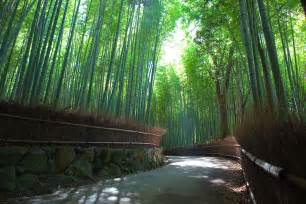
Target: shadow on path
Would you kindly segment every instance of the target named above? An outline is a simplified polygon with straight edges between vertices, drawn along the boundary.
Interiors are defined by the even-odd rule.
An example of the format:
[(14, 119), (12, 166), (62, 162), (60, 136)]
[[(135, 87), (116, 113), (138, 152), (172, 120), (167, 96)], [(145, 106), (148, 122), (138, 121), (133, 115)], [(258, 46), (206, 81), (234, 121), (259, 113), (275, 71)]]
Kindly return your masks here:
[(246, 188), (243, 179), (241, 167), (238, 162), (220, 158), (210, 157), (191, 157), (167, 157), (170, 163), (162, 168), (151, 171), (128, 176), (121, 178), (117, 178), (99, 182), (95, 184), (75, 188), (59, 190), (53, 194), (9, 201), (9, 203), (67, 203), (71, 204), (78, 203), (82, 204), (93, 203), (130, 204), (201, 204), (210, 203), (214, 204), (229, 203), (245, 203)]

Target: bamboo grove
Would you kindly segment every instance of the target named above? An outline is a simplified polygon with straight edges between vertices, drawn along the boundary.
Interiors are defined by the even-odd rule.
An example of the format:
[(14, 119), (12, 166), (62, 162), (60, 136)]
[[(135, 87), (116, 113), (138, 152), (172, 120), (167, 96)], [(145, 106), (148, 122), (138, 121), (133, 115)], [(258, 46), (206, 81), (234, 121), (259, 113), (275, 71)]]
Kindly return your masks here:
[(117, 116), (123, 116), (143, 121), (148, 120), (150, 116), (154, 77), (156, 69), (161, 38), (161, 24), (163, 16), (163, 6), (160, 0), (34, 0), (6, 0), (0, 2), (0, 96), (2, 100), (17, 101), (25, 105), (47, 104), (57, 108), (79, 110), (94, 113), (111, 113)]
[[(194, 50), (190, 50), (183, 58), (185, 66), (190, 66), (183, 76), (176, 72), (175, 67), (164, 67), (158, 71), (156, 78), (156, 87), (154, 91), (153, 110), (156, 122), (167, 128), (167, 134), (163, 140), (163, 146), (168, 147), (197, 144), (216, 139), (219, 133), (218, 128), (218, 111), (215, 107), (215, 94), (211, 91), (212, 85), (211, 81), (206, 81), (199, 68), (193, 64), (198, 58), (190, 58), (190, 53)], [(209, 94), (202, 94), (204, 93), (211, 93)]]
[[(240, 123), (244, 115), (252, 108), (284, 113), (289, 112), (301, 120), (305, 120), (305, 110), (306, 22), (302, 4), (296, 0), (204, 0), (12, 0), (1, 0), (0, 5), (0, 100), (17, 102), (27, 106), (41, 104), (65, 110), (79, 110), (95, 114), (112, 114), (117, 117), (130, 118), (167, 129), (163, 142), (165, 147), (202, 143), (231, 135), (236, 124)], [(161, 54), (169, 54), (167, 49), (162, 52), (162, 44), (177, 26), (179, 21), (185, 26), (187, 45), (181, 60), (182, 70), (175, 65), (160, 65)], [(195, 36), (189, 35), (187, 27), (194, 24)]]
[(196, 34), (189, 42), (182, 59), (184, 69), (182, 74), (171, 66), (165, 67), (157, 77), (155, 95), (157, 119), (168, 128), (168, 134), (164, 141), (164, 146), (179, 146), (207, 142), (233, 134), (234, 127), (241, 122), (244, 115), (252, 109), (293, 114), (301, 120), (305, 120), (305, 75), (306, 57), (305, 53), (306, 25), (303, 9), (299, 1), (290, 1), (274, 0), (270, 1), (258, 0), (231, 0), (227, 1), (213, 0), (204, 1), (186, 0), (180, 4), (181, 17), (187, 25), (194, 22), (197, 30)]

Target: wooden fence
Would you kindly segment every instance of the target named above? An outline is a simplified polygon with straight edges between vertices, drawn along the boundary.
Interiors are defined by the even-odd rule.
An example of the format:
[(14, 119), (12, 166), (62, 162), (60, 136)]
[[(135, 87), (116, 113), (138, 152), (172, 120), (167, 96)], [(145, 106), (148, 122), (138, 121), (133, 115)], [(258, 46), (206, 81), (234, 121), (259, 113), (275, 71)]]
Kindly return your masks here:
[(162, 135), (145, 132), (130, 130), (89, 125), (72, 123), (68, 122), (46, 120), (28, 117), (6, 114), (0, 113), (0, 144), (15, 144), (24, 143), (37, 144), (78, 145), (93, 145), (98, 146), (121, 147), (136, 147), (140, 146), (147, 147), (156, 147), (160, 146)]

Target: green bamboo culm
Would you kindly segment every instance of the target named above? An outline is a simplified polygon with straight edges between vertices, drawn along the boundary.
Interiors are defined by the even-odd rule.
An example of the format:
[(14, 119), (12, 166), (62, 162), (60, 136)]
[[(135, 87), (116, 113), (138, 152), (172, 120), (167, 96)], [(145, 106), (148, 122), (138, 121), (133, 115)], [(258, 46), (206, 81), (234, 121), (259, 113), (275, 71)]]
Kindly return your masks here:
[(250, 110), (259, 112), (277, 113), (283, 120), (288, 120), (288, 116), (296, 118), (303, 122), (305, 118), (305, 84), (305, 50), (305, 18), (300, 2), (272, 0), (212, 0), (208, 1), (196, 0), (186, 0), (182, 3), (183, 21), (188, 21), (186, 32), (187, 49), (185, 48), (180, 67), (170, 64), (158, 67), (155, 83), (153, 99), (153, 118), (155, 123), (167, 128), (167, 133), (164, 137), (163, 142), (164, 147), (170, 147), (199, 144), (233, 135), (235, 127), (239, 126)]
[(141, 121), (150, 120), (152, 90), (157, 63), (157, 58), (160, 45), (160, 31), (163, 15), (163, 6), (161, 0), (122, 0), (118, 1), (104, 0), (31, 0), (27, 1), (13, 0), (4, 2), (1, 6), (0, 33), (0, 94), (1, 100), (8, 100), (17, 101), (25, 105), (33, 105), (44, 104), (59, 108), (78, 110), (99, 114), (105, 112), (119, 116), (137, 119)]

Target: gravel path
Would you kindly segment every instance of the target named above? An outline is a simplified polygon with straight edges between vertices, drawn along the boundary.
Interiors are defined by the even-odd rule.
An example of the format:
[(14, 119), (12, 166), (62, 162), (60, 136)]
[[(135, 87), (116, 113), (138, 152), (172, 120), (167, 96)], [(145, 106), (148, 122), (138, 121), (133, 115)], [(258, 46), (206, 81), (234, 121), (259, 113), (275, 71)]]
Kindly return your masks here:
[(170, 163), (162, 168), (151, 171), (114, 179), (103, 181), (93, 184), (76, 188), (60, 190), (53, 194), (20, 200), (12, 200), (8, 203), (65, 203), (69, 204), (80, 203), (98, 203), (131, 204), (204, 204), (209, 203), (216, 204), (229, 203), (227, 204), (242, 203), (246, 203), (246, 188), (244, 183), (240, 163), (226, 159), (211, 157), (167, 157)]

